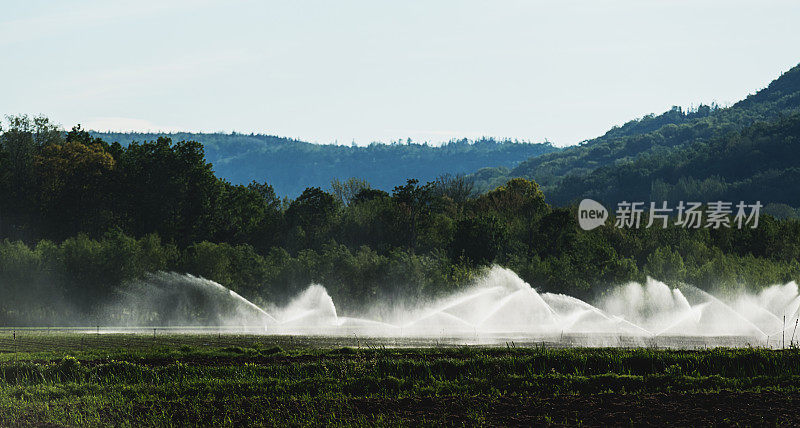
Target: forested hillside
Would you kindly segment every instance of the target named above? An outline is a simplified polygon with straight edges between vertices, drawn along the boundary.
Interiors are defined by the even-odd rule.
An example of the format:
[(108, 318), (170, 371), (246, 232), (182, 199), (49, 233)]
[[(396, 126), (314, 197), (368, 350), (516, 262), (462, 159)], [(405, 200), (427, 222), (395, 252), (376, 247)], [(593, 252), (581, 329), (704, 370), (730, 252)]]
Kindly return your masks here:
[(344, 180), (353, 177), (368, 181), (374, 188), (388, 191), (404, 182), (407, 177), (414, 177), (422, 181), (432, 181), (442, 174), (467, 174), (484, 167), (513, 167), (523, 160), (558, 150), (548, 143), (537, 144), (517, 141), (482, 139), (476, 141), (458, 140), (435, 146), (410, 142), (387, 144), (374, 143), (366, 147), (316, 144), (269, 135), (181, 133), (164, 134), (122, 133), (94, 133), (93, 136), (109, 142), (118, 142), (125, 146), (133, 141), (142, 142), (155, 140), (162, 135), (176, 141), (197, 141), (203, 145), (207, 160), (214, 165), (215, 174), (236, 184), (246, 184), (252, 181), (269, 182), (280, 196), (297, 197), (307, 186), (327, 188), (333, 179)]
[(649, 152), (633, 160), (599, 168), (587, 175), (567, 177), (547, 195), (554, 201), (564, 202), (580, 197), (588, 197), (613, 204), (623, 200), (676, 202), (681, 200), (704, 201), (724, 200), (729, 201), (761, 201), (772, 214), (790, 216), (795, 214), (791, 207), (800, 207), (800, 114), (796, 113), (767, 122), (759, 122), (739, 131), (667, 150)]
[[(764, 156), (780, 156), (781, 152), (792, 151), (793, 138), (791, 126), (782, 117), (800, 111), (800, 66), (796, 66), (771, 83), (768, 87), (727, 108), (703, 105), (691, 112), (676, 108), (657, 116), (649, 115), (612, 129), (602, 136), (563, 150), (527, 160), (512, 169), (484, 169), (474, 174), (478, 188), (485, 190), (514, 177), (523, 177), (535, 180), (540, 184), (551, 202), (561, 205), (590, 195), (613, 203), (620, 194), (629, 199), (636, 197), (704, 197), (711, 198), (750, 188), (757, 189), (760, 185), (779, 182), (794, 159), (769, 159)], [(744, 151), (748, 147), (754, 151), (743, 174), (757, 175), (747, 182), (751, 177), (732, 172), (733, 166), (724, 171), (703, 161), (714, 161), (715, 151), (734, 145), (739, 164), (749, 156)], [(678, 161), (692, 167), (680, 170), (682, 183), (678, 185), (678, 177), (665, 175), (664, 171), (648, 174), (636, 169), (658, 167), (654, 164)], [(760, 147), (739, 140), (770, 140), (774, 148), (759, 154)], [(777, 201), (783, 198), (782, 194), (767, 195)], [(753, 126), (758, 122), (772, 122), (766, 126)], [(695, 155), (704, 157), (696, 160), (686, 159)], [(778, 133), (774, 137), (768, 136), (772, 132)], [(717, 171), (710, 175), (704, 171)], [(739, 174), (726, 177), (726, 173)]]
[[(468, 180), (450, 175), (427, 183), (410, 178), (386, 193), (360, 180), (347, 180), (327, 190), (309, 186), (295, 199), (281, 200), (268, 182), (235, 185), (215, 175), (200, 143), (163, 138), (124, 146), (96, 138), (76, 127), (66, 134), (44, 118), (9, 117), (0, 137), (0, 325), (63, 324), (99, 317), (104, 304), (126, 292), (126, 282), (160, 270), (190, 273), (214, 280), (254, 301), (279, 303), (313, 283), (323, 283), (344, 315), (376, 302), (423, 299), (454, 291), (493, 263), (510, 268), (538, 289), (584, 298), (602, 294), (614, 285), (651, 276), (670, 282), (683, 281), (705, 289), (752, 288), (800, 279), (800, 221), (762, 216), (758, 229), (687, 229), (682, 227), (621, 229), (611, 226), (585, 231), (578, 227), (574, 207), (560, 208), (549, 205), (536, 182), (518, 178), (478, 196)], [(788, 118), (776, 125), (758, 125), (743, 134), (757, 142), (762, 134), (779, 135), (794, 133), (797, 118)]]

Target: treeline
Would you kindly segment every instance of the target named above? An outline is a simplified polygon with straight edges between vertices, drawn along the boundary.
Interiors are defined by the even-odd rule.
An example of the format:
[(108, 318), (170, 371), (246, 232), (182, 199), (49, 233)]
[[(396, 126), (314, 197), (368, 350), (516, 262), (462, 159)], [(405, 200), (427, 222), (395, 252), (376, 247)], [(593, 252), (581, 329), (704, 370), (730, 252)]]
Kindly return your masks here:
[(152, 133), (91, 133), (92, 136), (111, 142), (120, 142), (124, 147), (133, 142), (153, 141), (162, 136), (177, 141), (196, 141), (202, 144), (208, 161), (212, 163), (218, 176), (236, 184), (246, 184), (255, 181), (267, 181), (280, 196), (297, 197), (308, 187), (326, 187), (332, 180), (355, 177), (369, 182), (373, 188), (389, 191), (408, 177), (413, 177), (423, 182), (432, 181), (442, 174), (466, 174), (487, 166), (513, 167), (524, 159), (559, 150), (548, 143), (536, 143), (488, 138), (453, 140), (437, 146), (405, 140), (388, 144), (374, 143), (367, 146), (315, 144), (293, 139), (261, 134), (185, 133), (162, 134)]
[(422, 298), (453, 291), (493, 262), (511, 268), (540, 290), (591, 298), (617, 284), (650, 276), (673, 282), (683, 281), (707, 288), (759, 287), (800, 277), (800, 223), (794, 219), (781, 221), (762, 215), (758, 229), (619, 229), (608, 226), (586, 232), (578, 228), (574, 207), (554, 208), (546, 203), (544, 194), (535, 182), (516, 178), (486, 193), (476, 196), (472, 183), (463, 176), (443, 176), (426, 184), (410, 179), (388, 191), (374, 189), (364, 180), (333, 181), (328, 189), (307, 187), (298, 198), (279, 200), (269, 183), (235, 185), (216, 177), (199, 143), (161, 139), (124, 146), (97, 139), (77, 127), (64, 134), (43, 118), (13, 117), (0, 136), (1, 192), (0, 233), (0, 319), (6, 324), (54, 323), (94, 317), (105, 302), (124, 291), (125, 281), (157, 270), (173, 270), (210, 278), (258, 302), (282, 302), (314, 281), (324, 284), (344, 313), (373, 303)]
[(277, 246), (261, 254), (250, 244), (199, 242), (183, 247), (163, 242), (155, 233), (136, 239), (116, 230), (94, 240), (83, 234), (57, 243), (45, 239), (31, 246), (19, 241), (0, 241), (0, 325), (55, 325), (107, 323), (105, 308), (128, 290), (125, 282), (155, 271), (186, 272), (217, 281), (257, 303), (284, 303), (312, 283), (324, 284), (343, 315), (377, 303), (410, 302), (456, 291), (492, 262), (507, 266), (541, 291), (564, 293), (586, 299), (596, 298), (617, 284), (652, 276), (674, 285), (683, 282), (718, 292), (748, 290), (755, 291), (764, 286), (800, 279), (800, 222), (762, 217), (759, 229), (688, 230), (679, 228), (631, 230), (602, 227), (586, 233), (576, 226), (574, 213), (567, 209), (546, 210), (536, 222), (512, 221), (510, 227), (491, 219), (498, 213), (462, 219), (448, 248), (419, 252), (401, 246), (379, 252), (365, 245), (356, 248), (333, 240), (317, 249), (303, 249), (293, 253)]

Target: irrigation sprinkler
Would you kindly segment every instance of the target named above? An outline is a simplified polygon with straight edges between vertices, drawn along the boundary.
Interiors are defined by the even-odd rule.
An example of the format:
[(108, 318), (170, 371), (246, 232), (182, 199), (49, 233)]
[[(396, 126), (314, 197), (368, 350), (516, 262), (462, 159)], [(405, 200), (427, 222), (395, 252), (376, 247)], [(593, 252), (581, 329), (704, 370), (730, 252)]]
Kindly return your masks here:
[[(213, 332), (216, 328), (219, 343), (228, 343), (220, 338), (222, 331), (231, 336), (248, 333), (263, 327), (269, 334), (284, 335), (289, 346), (302, 345), (314, 335), (310, 331), (329, 333), (339, 342), (355, 344), (360, 349), (362, 336), (368, 349), (376, 339), (401, 345), (406, 342), (440, 345), (444, 342), (484, 344), (514, 346), (512, 339), (522, 333), (521, 343), (571, 347), (600, 345), (625, 347), (640, 346), (658, 349), (665, 347), (681, 347), (742, 346), (744, 342), (757, 346), (762, 337), (766, 338), (766, 347), (773, 349), (771, 340), (782, 311), (781, 346), (785, 349), (786, 320), (796, 315), (796, 293), (782, 297), (768, 308), (756, 303), (732, 306), (701, 290), (694, 290), (689, 303), (678, 291), (659, 281), (636, 286), (637, 296), (672, 296), (670, 307), (689, 305), (686, 311), (659, 310), (655, 312), (641, 310), (626, 294), (615, 295), (613, 303), (600, 300), (599, 307), (570, 296), (545, 293), (539, 294), (511, 272), (497, 270), (481, 285), (467, 294), (432, 300), (419, 310), (400, 312), (387, 323), (365, 317), (338, 317), (332, 298), (318, 285), (282, 308), (275, 308), (277, 318), (273, 320), (262, 310), (258, 323), (247, 322), (239, 326), (176, 327), (171, 319), (152, 324), (144, 323), (144, 314), (130, 313), (141, 324), (132, 328), (136, 335), (132, 341), (172, 343), (186, 330), (203, 332), (208, 342), (213, 343)], [(199, 278), (165, 274), (163, 279), (156, 278), (158, 287), (182, 289), (189, 284), (212, 297), (221, 297), (238, 310), (256, 311), (255, 305), (218, 284)], [(54, 335), (60, 332), (80, 333), (85, 343), (103, 343), (125, 330), (112, 324), (100, 325), (100, 320), (91, 319), (82, 327), (59, 327), (35, 329), (42, 335)], [(33, 329), (21, 327), (22, 340), (16, 344), (27, 345)], [(227, 317), (228, 304), (220, 306), (219, 318)], [(90, 322), (96, 321), (96, 339), (91, 338)], [(796, 322), (789, 346), (795, 346), (793, 341), (800, 323)], [(770, 296), (780, 289), (776, 288), (763, 291)], [(592, 316), (570, 318), (585, 311)], [(165, 330), (164, 338), (158, 340), (158, 329)], [(0, 331), (4, 334), (16, 327), (10, 326)], [(79, 346), (75, 336), (69, 346)], [(153, 341), (145, 341), (151, 330)], [(753, 316), (763, 313), (770, 317)]]
[(798, 322), (800, 322), (800, 318), (799, 317), (797, 321), (796, 319), (795, 327), (790, 341), (790, 347), (793, 346), (793, 342), (798, 325)]

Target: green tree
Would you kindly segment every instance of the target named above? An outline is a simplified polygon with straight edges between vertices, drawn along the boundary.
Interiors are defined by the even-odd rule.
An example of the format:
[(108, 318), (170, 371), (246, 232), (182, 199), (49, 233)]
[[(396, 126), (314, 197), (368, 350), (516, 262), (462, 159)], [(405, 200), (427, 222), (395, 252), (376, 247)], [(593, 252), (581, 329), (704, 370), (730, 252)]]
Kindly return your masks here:
[(396, 205), (395, 225), (397, 236), (402, 240), (401, 242), (413, 250), (417, 248), (418, 242), (418, 235), (421, 225), (427, 220), (430, 213), (432, 202), (432, 183), (420, 185), (418, 180), (414, 179), (409, 179), (405, 185), (395, 187), (393, 193), (392, 197)]
[(114, 158), (99, 144), (91, 142), (89, 146), (72, 141), (61, 144), (51, 144), (43, 148), (35, 156), (33, 165), (39, 190), (39, 212), (42, 217), (39, 223), (46, 231), (48, 236), (62, 239), (80, 232), (90, 232), (96, 235), (112, 225), (109, 186), (110, 175), (116, 164)]
[(182, 141), (173, 144), (171, 139), (160, 137), (155, 141), (130, 144), (119, 159), (119, 181), (117, 211), (126, 215), (126, 228), (139, 237), (153, 231), (168, 240), (186, 245), (211, 236), (213, 221), (213, 202), (217, 199), (220, 188), (209, 163), (205, 161), (202, 144), (191, 141)]
[(451, 257), (455, 259), (465, 257), (477, 264), (487, 264), (493, 262), (500, 252), (506, 238), (504, 224), (495, 217), (490, 215), (481, 215), (481, 216), (465, 218), (457, 223), (455, 234), (450, 249)]
[(319, 248), (325, 240), (334, 216), (338, 209), (339, 205), (334, 196), (323, 191), (319, 188), (307, 188), (298, 198), (291, 202), (286, 212), (286, 218), (293, 234), (290, 238), (296, 241), (288, 244), (295, 248)]

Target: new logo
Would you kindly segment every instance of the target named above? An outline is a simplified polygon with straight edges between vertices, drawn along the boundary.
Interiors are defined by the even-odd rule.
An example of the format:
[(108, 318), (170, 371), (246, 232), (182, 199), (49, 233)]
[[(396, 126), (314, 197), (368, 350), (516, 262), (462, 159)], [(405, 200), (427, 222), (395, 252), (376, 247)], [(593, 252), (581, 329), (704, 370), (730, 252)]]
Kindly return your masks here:
[(591, 230), (604, 224), (608, 217), (608, 212), (604, 206), (598, 202), (591, 199), (585, 199), (580, 202), (578, 209), (578, 218), (579, 226), (584, 230)]

